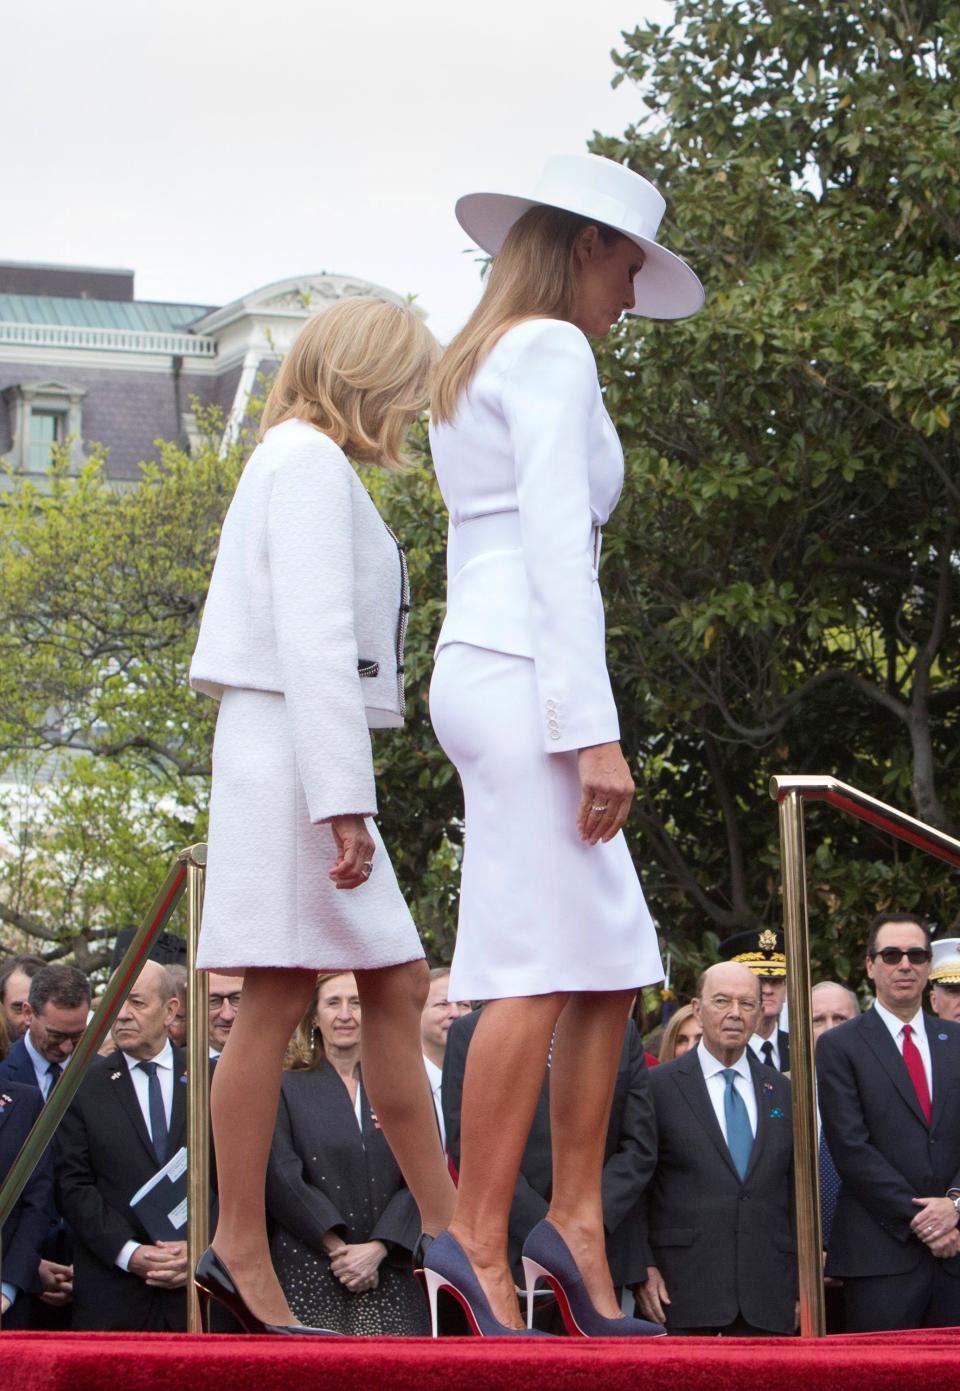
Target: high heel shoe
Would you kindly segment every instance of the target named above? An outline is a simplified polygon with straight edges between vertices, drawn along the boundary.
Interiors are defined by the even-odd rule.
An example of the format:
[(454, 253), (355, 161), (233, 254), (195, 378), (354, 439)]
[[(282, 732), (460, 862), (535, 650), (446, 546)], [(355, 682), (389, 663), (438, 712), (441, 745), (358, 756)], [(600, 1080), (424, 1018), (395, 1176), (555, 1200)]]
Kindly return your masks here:
[(248, 1333), (299, 1336), (337, 1336), (333, 1331), (298, 1324), (280, 1325), (266, 1323), (251, 1312), (227, 1268), (212, 1247), (208, 1247), (199, 1258), (194, 1275), (194, 1284), (197, 1292), (202, 1332), (210, 1332), (210, 1299), (215, 1300), (230, 1312)]
[(458, 1301), (464, 1310), (473, 1333), (478, 1336), (513, 1337), (550, 1337), (539, 1330), (512, 1328), (501, 1323), (494, 1316), (482, 1287), (464, 1250), (449, 1232), (441, 1232), (430, 1244), (423, 1268), (430, 1308), (432, 1336), (437, 1338), (437, 1296), (440, 1291), (446, 1291)]
[(532, 1229), (523, 1246), (522, 1261), (526, 1284), (528, 1323), (532, 1322), (534, 1289), (539, 1278), (544, 1278), (554, 1291), (567, 1330), (573, 1336), (653, 1337), (666, 1336), (666, 1329), (659, 1324), (631, 1317), (611, 1318), (597, 1312), (574, 1259), (564, 1239), (553, 1225), (544, 1218)]

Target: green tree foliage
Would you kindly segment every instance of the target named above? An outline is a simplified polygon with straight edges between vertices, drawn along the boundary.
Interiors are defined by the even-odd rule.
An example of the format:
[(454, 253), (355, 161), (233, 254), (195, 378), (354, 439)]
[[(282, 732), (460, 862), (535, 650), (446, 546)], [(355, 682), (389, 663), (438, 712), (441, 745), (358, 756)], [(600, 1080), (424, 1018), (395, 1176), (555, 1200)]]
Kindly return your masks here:
[[(960, 482), (957, 453), (960, 202), (960, 5), (805, 0), (680, 0), (670, 27), (649, 25), (626, 36), (617, 79), (635, 81), (649, 115), (618, 139), (596, 137), (592, 147), (648, 175), (669, 192), (668, 242), (697, 268), (708, 290), (701, 315), (681, 325), (632, 321), (598, 349), (608, 405), (626, 446), (628, 483), (605, 549), (604, 583), (625, 740), (639, 772), (635, 843), (663, 926), (681, 957), (696, 965), (705, 928), (719, 934), (779, 917), (776, 823), (765, 785), (775, 771), (832, 773), (949, 830), (960, 818), (954, 771), (959, 694), (956, 524)], [(846, 975), (871, 912), (888, 904), (927, 912), (943, 926), (954, 922), (960, 903), (945, 866), (895, 849), (869, 830), (815, 811), (812, 830), (816, 969)]]

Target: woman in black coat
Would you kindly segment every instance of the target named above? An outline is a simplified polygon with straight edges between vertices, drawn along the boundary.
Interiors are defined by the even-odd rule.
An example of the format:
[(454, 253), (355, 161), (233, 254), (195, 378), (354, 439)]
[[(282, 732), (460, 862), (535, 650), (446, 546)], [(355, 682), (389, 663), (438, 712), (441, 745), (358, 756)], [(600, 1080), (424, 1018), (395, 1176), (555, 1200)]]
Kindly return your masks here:
[(313, 1000), (296, 1035), (282, 1083), (278, 1115), (267, 1173), (266, 1204), (272, 1227), (271, 1252), (278, 1277), (294, 1314), (307, 1324), (349, 1334), (388, 1335), (429, 1333), (426, 1304), (412, 1274), (411, 1254), (420, 1232), (419, 1213), (364, 1093), (360, 1072), (360, 1006), (353, 974), (320, 976)]

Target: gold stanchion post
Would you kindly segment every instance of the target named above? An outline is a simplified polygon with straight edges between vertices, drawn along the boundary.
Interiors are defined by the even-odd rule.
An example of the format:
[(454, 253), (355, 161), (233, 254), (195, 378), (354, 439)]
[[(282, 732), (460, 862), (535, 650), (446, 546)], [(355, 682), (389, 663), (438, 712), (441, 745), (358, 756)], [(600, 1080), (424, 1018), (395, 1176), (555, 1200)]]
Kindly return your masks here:
[(192, 1273), (200, 1256), (209, 1244), (210, 1179), (209, 1128), (209, 994), (207, 973), (197, 970), (197, 952), (203, 899), (207, 846), (199, 843), (183, 851), (181, 856), (187, 867), (187, 954), (188, 978), (187, 1104), (188, 1190), (188, 1243), (187, 1326), (190, 1333), (201, 1332), (199, 1307), (192, 1279)]
[(795, 1204), (798, 1252), (800, 1329), (801, 1337), (821, 1337), (826, 1333), (822, 1260), (817, 1126), (803, 814), (802, 794), (794, 789), (779, 799), (783, 907), (787, 968), (795, 1180)]

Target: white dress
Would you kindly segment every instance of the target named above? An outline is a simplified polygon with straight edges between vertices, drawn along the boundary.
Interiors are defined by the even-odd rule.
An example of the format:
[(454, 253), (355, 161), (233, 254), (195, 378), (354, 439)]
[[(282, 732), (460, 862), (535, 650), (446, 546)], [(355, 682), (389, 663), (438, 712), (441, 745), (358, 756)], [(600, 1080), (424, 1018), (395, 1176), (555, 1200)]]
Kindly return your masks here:
[(460, 775), (465, 798), (465, 841), (458, 931), (450, 984), (451, 998), (489, 999), (561, 991), (629, 990), (663, 977), (653, 922), (622, 832), (605, 846), (581, 842), (575, 825), (580, 796), (577, 750), (619, 738), (619, 727), (605, 662), (604, 617), (598, 582), (600, 533), (623, 487), (623, 455), (601, 397), (593, 355), (583, 334), (568, 322), (540, 319), (519, 324), (504, 335), (478, 369), (453, 421), (431, 428), (433, 459), (450, 518), (447, 615), (440, 635), (431, 692), (431, 715), (438, 738)]
[(292, 420), (271, 428), (245, 467), (224, 524), (191, 671), (191, 685), (221, 701), (214, 744), (207, 873), (198, 962), (204, 968), (291, 967), (319, 970), (373, 969), (423, 957), (422, 946), (375, 825), (366, 822), (377, 847), (370, 878), (357, 889), (337, 890), (328, 875), (337, 853), (328, 817), (344, 813), (372, 817), (377, 810), (369, 727), (403, 724), (402, 647), (408, 598), (402, 553), (346, 457), (329, 438), (302, 421)]

